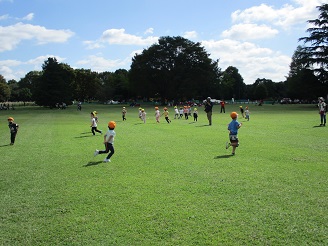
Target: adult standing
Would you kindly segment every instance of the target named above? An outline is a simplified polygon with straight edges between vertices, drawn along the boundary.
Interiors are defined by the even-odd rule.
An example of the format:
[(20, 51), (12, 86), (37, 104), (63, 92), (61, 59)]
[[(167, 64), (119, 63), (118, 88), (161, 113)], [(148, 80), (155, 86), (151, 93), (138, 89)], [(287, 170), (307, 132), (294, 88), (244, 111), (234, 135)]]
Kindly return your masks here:
[(223, 113), (221, 112), (225, 113), (225, 101), (223, 100), (220, 101), (221, 108), (220, 113)]
[(209, 122), (209, 125), (212, 125), (212, 114), (213, 102), (211, 102), (211, 98), (209, 96), (205, 101), (205, 111), (207, 115), (207, 118)]
[(326, 118), (327, 106), (325, 102), (324, 103), (324, 99), (325, 98), (321, 97), (320, 96), (318, 106), (319, 110), (320, 118), (321, 123), (320, 126), (325, 126), (326, 124)]

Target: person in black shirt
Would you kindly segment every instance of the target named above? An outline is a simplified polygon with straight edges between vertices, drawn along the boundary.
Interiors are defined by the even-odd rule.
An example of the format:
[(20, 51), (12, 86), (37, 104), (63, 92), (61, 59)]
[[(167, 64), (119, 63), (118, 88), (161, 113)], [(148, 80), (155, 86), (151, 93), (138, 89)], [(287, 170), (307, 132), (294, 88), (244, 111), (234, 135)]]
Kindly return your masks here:
[(204, 105), (205, 103), (204, 107), (205, 105), (205, 113), (206, 111), (208, 122), (209, 120), (209, 125), (212, 125), (212, 114), (213, 102), (211, 102), (211, 98), (209, 97), (205, 100)]
[(14, 122), (14, 118), (10, 117), (8, 118), (8, 122), (9, 124), (8, 125), (10, 130), (11, 136), (11, 141), (10, 145), (14, 145), (15, 140), (18, 130), (19, 126), (18, 124)]

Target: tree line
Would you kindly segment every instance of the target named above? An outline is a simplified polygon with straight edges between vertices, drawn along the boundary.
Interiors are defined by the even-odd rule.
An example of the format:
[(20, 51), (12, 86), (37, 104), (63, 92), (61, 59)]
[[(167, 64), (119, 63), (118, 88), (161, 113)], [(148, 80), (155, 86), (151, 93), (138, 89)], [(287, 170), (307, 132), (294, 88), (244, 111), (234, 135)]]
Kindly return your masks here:
[(281, 98), (294, 98), (311, 101), (320, 95), (328, 95), (328, 44), (328, 3), (318, 7), (320, 15), (317, 19), (307, 21), (314, 26), (306, 30), (310, 36), (299, 38), (304, 43), (296, 48), (290, 66), (290, 71), (285, 81), (274, 81), (264, 78), (259, 78), (250, 85), (246, 85), (241, 75), (236, 67), (230, 66), (223, 71), (219, 66), (219, 60), (212, 60), (200, 43), (196, 43), (179, 36), (173, 37), (168, 36), (159, 38), (158, 43), (152, 45), (133, 57), (130, 69), (119, 69), (114, 72), (95, 72), (88, 69), (73, 69), (68, 64), (60, 63), (53, 57), (49, 57), (42, 66), (42, 71), (31, 71), (18, 81), (14, 80), (6, 81), (4, 77), (0, 74), (0, 101), (34, 101), (37, 105), (52, 107), (58, 103), (71, 104), (73, 100), (86, 101), (99, 101), (104, 102), (110, 100), (126, 101), (131, 100), (145, 99), (185, 101), (193, 99), (201, 100), (209, 96), (220, 99), (257, 100), (261, 99), (274, 100)]

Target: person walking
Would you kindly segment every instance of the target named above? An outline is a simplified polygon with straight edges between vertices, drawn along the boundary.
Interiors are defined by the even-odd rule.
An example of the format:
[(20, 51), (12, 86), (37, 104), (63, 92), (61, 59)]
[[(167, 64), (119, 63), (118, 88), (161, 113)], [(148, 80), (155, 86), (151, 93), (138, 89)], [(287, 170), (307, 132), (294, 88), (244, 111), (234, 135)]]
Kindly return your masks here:
[(320, 117), (320, 122), (321, 122), (320, 126), (326, 126), (326, 118), (327, 108), (327, 104), (325, 102), (323, 97), (319, 97), (319, 101), (318, 105)]
[(225, 113), (225, 101), (223, 100), (220, 101), (221, 108), (220, 113), (223, 113), (221, 112)]
[(207, 113), (207, 118), (209, 122), (210, 127), (212, 124), (212, 114), (213, 102), (211, 102), (211, 97), (208, 97), (204, 102), (205, 106), (204, 104), (206, 115)]

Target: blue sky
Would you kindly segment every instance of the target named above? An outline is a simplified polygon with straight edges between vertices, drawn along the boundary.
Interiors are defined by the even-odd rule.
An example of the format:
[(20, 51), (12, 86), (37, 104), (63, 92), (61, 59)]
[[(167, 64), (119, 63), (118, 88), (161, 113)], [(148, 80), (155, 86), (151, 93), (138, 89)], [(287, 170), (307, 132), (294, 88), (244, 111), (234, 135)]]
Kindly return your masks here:
[(105, 71), (113, 72), (118, 69), (129, 69), (132, 57), (157, 42), (158, 38), (164, 36), (182, 36), (194, 42), (200, 42), (213, 59), (220, 59), (219, 65), (223, 70), (232, 65), (237, 68), (247, 84), (253, 84), (257, 78), (271, 79), (275, 82), (283, 81), (288, 74), (291, 58), (297, 46), (303, 44), (298, 42), (298, 38), (307, 36), (306, 30), (309, 26), (307, 20), (318, 18), (319, 13), (316, 7), (324, 3), (328, 3), (328, 0), (206, 0), (199, 1), (189, 0), (168, 0), (164, 1), (150, 0), (96, 0), (90, 1), (82, 0), (76, 1), (68, 0), (0, 0), (0, 74), (7, 80), (14, 79), (19, 80), (27, 73), (34, 70), (42, 70), (42, 65), (48, 57), (56, 57), (59, 62), (66, 63), (74, 68), (82, 68), (100, 72)]

